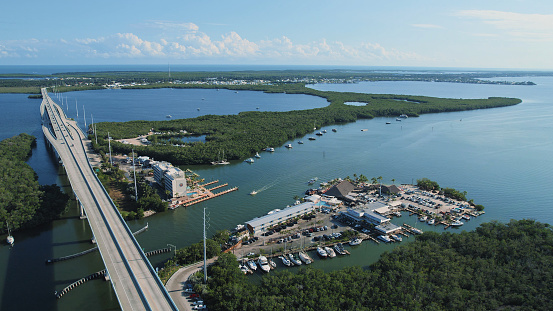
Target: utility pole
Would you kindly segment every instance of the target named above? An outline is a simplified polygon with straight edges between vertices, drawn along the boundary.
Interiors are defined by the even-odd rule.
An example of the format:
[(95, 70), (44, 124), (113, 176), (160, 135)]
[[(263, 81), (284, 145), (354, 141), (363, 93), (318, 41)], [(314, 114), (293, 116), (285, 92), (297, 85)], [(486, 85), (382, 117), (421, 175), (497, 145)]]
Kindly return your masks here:
[(109, 154), (110, 164), (113, 165), (112, 158), (111, 150), (111, 146), (110, 141), (111, 143), (111, 138), (109, 134), (109, 131), (108, 134), (108, 140)]
[(204, 283), (207, 284), (207, 276), (206, 257), (206, 240), (205, 221), (205, 208), (204, 206), (203, 215), (203, 233), (204, 259)]
[(135, 199), (137, 202), (138, 198), (137, 189), (136, 174), (135, 169), (134, 152), (134, 149), (132, 149), (132, 155), (133, 167), (134, 181), (135, 195)]

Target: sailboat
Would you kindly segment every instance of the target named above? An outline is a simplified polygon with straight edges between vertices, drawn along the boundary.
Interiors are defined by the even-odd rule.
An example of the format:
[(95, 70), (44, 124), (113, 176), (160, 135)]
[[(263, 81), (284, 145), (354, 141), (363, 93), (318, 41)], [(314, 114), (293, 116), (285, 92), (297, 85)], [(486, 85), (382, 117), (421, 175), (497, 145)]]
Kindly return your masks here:
[(6, 239), (6, 242), (11, 246), (13, 246), (14, 242), (14, 238), (11, 234), (11, 230), (10, 230), (8, 222), (6, 220), (6, 223), (8, 231), (8, 235)]
[(220, 158), (220, 156), (218, 161), (214, 161), (210, 163), (213, 165), (226, 165), (231, 163), (227, 161), (224, 157), (224, 149), (223, 152), (223, 158)]

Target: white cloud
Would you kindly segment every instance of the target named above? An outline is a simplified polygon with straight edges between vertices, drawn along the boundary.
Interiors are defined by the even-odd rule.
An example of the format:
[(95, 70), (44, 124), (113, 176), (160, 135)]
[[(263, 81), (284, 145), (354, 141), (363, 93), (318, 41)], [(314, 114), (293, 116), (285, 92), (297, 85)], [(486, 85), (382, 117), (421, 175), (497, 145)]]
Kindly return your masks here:
[(439, 25), (429, 24), (412, 24), (412, 26), (417, 28), (432, 29), (443, 29), (444, 27)]
[(107, 36), (92, 38), (62, 39), (51, 42), (44, 40), (32, 40), (13, 42), (0, 42), (0, 57), (12, 57), (29, 54), (29, 57), (49, 58), (71, 58), (76, 61), (83, 58), (116, 59), (130, 58), (155, 61), (171, 59), (191, 59), (221, 63), (232, 62), (298, 63), (313, 64), (333, 63), (338, 64), (380, 64), (384, 61), (394, 65), (398, 61), (421, 59), (418, 55), (386, 48), (377, 43), (367, 42), (356, 45), (349, 45), (339, 41), (328, 41), (324, 39), (308, 42), (294, 42), (289, 38), (285, 36), (253, 42), (233, 31), (227, 33), (218, 38), (213, 38), (199, 30), (198, 26), (192, 23), (179, 23), (160, 21), (148, 22), (152, 27), (177, 29), (179, 34), (173, 38), (166, 37), (154, 40), (148, 40), (134, 33), (118, 33)]
[(464, 10), (456, 13), (456, 16), (472, 18), (483, 21), (486, 24), (490, 25), (499, 30), (504, 31), (504, 34), (520, 40), (531, 41), (553, 41), (553, 14), (526, 14), (500, 11), (486, 10)]

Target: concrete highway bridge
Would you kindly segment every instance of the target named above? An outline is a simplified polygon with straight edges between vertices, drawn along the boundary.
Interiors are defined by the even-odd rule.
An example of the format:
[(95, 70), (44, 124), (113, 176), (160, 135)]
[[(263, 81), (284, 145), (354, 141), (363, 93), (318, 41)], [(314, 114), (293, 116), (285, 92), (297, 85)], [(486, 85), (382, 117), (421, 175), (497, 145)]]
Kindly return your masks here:
[(77, 126), (76, 122), (68, 118), (60, 107), (49, 96), (45, 87), (41, 90), (43, 99), (40, 108), (43, 132), (49, 143), (54, 149), (64, 166), (73, 190), (81, 205), (84, 209), (112, 285), (122, 310), (178, 310), (144, 253), (96, 175), (88, 159), (86, 150), (91, 149), (91, 143)]

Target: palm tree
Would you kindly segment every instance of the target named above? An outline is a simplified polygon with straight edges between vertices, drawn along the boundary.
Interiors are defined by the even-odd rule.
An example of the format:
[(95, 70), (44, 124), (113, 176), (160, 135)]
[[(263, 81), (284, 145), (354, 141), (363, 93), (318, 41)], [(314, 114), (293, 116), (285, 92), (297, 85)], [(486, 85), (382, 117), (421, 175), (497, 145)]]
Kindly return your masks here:
[(394, 184), (395, 183), (395, 179), (391, 179), (392, 183)]
[(376, 184), (377, 182), (377, 178), (373, 177), (371, 179), (372, 184)]

